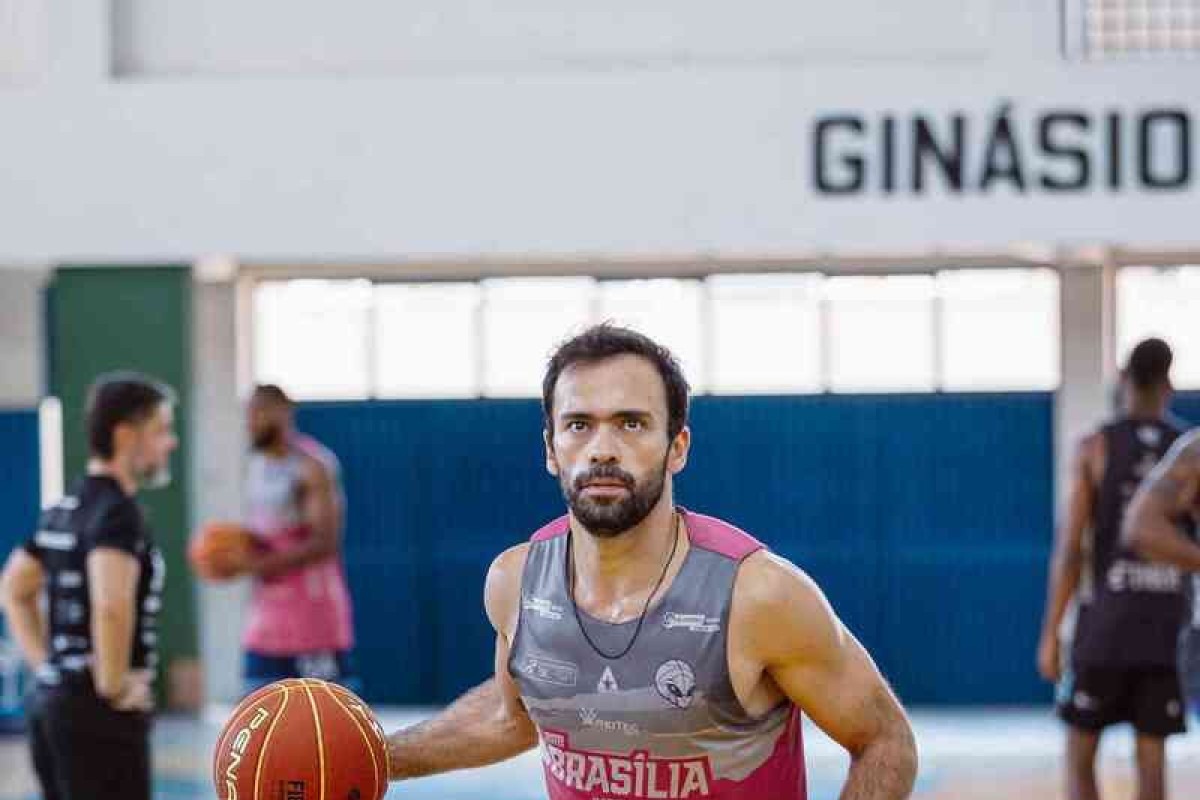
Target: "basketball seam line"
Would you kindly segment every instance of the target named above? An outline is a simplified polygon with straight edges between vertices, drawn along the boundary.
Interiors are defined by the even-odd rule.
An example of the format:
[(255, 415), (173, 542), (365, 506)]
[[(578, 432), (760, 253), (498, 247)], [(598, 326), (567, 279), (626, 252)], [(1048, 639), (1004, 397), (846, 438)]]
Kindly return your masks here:
[(319, 712), (307, 680), (302, 679), (301, 683), (308, 698), (313, 714), (318, 747), (318, 764), (320, 775), (320, 789), (319, 800), (325, 800), (326, 790), (325, 759), (325, 753)]
[(274, 731), (276, 726), (283, 715), (289, 700), (289, 691), (287, 686), (281, 688), (283, 696), (281, 704), (265, 735), (263, 743), (259, 751), (258, 763), (256, 769), (254, 788), (254, 800), (258, 800), (259, 796), (261, 774), (264, 760), (267, 754), (267, 750)]
[(218, 741), (214, 755), (213, 771), (214, 775), (214, 781), (219, 797), (222, 784), (221, 775), (218, 771), (221, 756), (229, 739), (236, 727), (236, 722), (244, 717), (260, 702), (270, 699), (283, 690), (277, 690), (265, 693), (261, 698), (257, 698), (254, 704), (239, 714), (232, 716), (226, 724), (226, 729)]
[(373, 769), (374, 792), (372, 796), (372, 800), (381, 797), (379, 790), (379, 765), (372, 748), (370, 742), (363, 729), (354, 715), (346, 705), (332, 690), (327, 683), (320, 688), (324, 688), (326, 692), (348, 716), (360, 734), (366, 746), (372, 761)]

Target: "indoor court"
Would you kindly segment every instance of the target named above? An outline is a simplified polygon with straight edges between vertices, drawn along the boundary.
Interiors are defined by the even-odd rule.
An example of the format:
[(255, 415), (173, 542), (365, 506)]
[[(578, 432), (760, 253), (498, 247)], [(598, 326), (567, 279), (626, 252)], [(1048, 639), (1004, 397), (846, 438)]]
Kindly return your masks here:
[[(353, 687), (390, 733), (429, 718), (493, 674), (497, 638), (483, 604), (492, 559), (572, 509), (564, 572), (512, 572), (500, 639), (529, 721), (561, 715), (601, 743), (576, 752), (661, 765), (702, 758), (707, 779), (744, 781), (795, 755), (769, 717), (792, 701), (786, 682), (765, 667), (752, 699), (786, 699), (750, 714), (728, 659), (708, 659), (720, 684), (701, 685), (697, 658), (646, 649), (704, 633), (729, 655), (734, 585), (756, 550), (725, 552), (691, 527), (675, 561), (685, 514), (711, 515), (749, 533), (812, 578), (909, 713), (919, 756), (915, 800), (1070, 800), (1055, 685), (1038, 673), (1056, 533), (1082, 480), (1089, 520), (1067, 562), (1081, 576), (1059, 627), (1058, 670), (1067, 667), (1092, 600), (1125, 591), (1106, 557), (1176, 605), (1168, 629), (1200, 632), (1200, 579), (1129, 546), (1127, 505), (1178, 436), (1200, 424), (1200, 116), (1200, 0), (849, 0), (821, 5), (650, 0), (628, 7), (513, 0), (502, 7), (456, 0), (330, 4), (307, 0), (112, 0), (102, 3), (0, 0), (0, 558), (31, 541), (24, 568), (46, 579), (50, 673), (90, 692), (95, 661), (78, 570), (51, 571), (55, 551), (74, 550), (41, 512), (76, 503), (87, 468), (137, 494), (148, 531), (127, 553), (160, 552), (166, 580), (138, 586), (129, 665), (158, 706), (152, 737), (154, 800), (232, 800), (212, 779), (214, 744), (248, 690), (285, 677), (325, 678)], [(548, 468), (543, 378), (555, 347), (604, 322), (637, 331), (671, 351), (690, 387), (688, 454), (668, 484), (674, 500), (624, 525), (583, 527), (580, 508), (631, 508), (647, 481), (593, 471), (574, 485), (554, 427)], [(176, 439), (167, 486), (148, 465), (114, 477), (99, 457), (87, 401), (95, 379), (131, 369), (170, 386)], [(547, 793), (541, 746), (494, 766), (390, 783), (390, 800), (667, 800), (670, 791)], [(1174, 694), (1151, 709), (1193, 729), (1166, 742), (1168, 797), (1200, 799), (1200, 669), (1141, 647), (1146, 626), (1127, 624), (1106, 650), (1171, 683)], [(30, 757), (26, 694), (41, 695), (0, 607), (0, 800), (42, 798)], [(594, 614), (576, 540), (611, 554), (649, 521), (675, 520), (670, 547), (623, 565), (640, 576)], [(802, 732), (809, 800), (839, 798), (850, 756), (806, 715)], [(1097, 763), (1102, 800), (1136, 797), (1135, 733), (1122, 723), (1104, 732)], [(583, 701), (610, 693), (654, 703), (653, 724), (702, 697), (713, 725), (652, 736), (633, 711), (609, 720)], [(1141, 460), (1079, 443), (1117, 415), (1141, 425), (1155, 402), (1154, 431), (1130, 428)], [(565, 656), (527, 629), (523, 655), (516, 637), (532, 618), (571, 626)], [(1133, 355), (1148, 338), (1169, 344), (1168, 367), (1143, 381)], [(606, 654), (587, 631), (637, 622), (621, 656)], [(705, 582), (683, 569), (714, 553), (737, 563)], [(663, 479), (679, 440), (671, 428), (653, 467)], [(1058, 699), (1078, 710), (1095, 698), (1064, 681)], [(619, 435), (658, 429), (621, 411)], [(692, 606), (656, 617), (677, 585)], [(634, 689), (619, 668), (651, 653)], [(666, 420), (676, 421), (668, 372), (661, 376)], [(1185, 536), (1199, 506), (1171, 517)], [(345, 800), (301, 793), (271, 800)]]

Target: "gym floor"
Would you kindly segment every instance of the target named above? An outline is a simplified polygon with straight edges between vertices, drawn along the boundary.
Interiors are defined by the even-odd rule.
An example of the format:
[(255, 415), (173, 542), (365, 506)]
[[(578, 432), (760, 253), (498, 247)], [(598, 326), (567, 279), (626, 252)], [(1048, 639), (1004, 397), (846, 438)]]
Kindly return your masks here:
[[(1062, 797), (1059, 762), (1063, 733), (1047, 709), (916, 710), (913, 714), (922, 760), (916, 800), (1051, 800)], [(209, 756), (224, 710), (216, 709), (205, 719), (164, 717), (157, 726), (155, 737), (156, 800), (212, 800), (214, 794), (209, 777)], [(494, 767), (394, 785), (388, 797), (398, 800), (529, 800), (544, 797), (537, 753)], [(843, 752), (818, 731), (810, 728), (806, 734), (811, 800), (835, 800), (848, 762)], [(1133, 797), (1132, 736), (1127, 729), (1114, 729), (1102, 744), (1101, 770), (1105, 799), (1126, 800)], [(19, 737), (0, 738), (0, 800), (34, 800), (39, 794), (29, 766), (24, 740)], [(1200, 736), (1193, 734), (1173, 739), (1169, 747), (1171, 797), (1184, 800), (1200, 796)], [(380, 715), (388, 731), (428, 715), (426, 710), (388, 710)]]

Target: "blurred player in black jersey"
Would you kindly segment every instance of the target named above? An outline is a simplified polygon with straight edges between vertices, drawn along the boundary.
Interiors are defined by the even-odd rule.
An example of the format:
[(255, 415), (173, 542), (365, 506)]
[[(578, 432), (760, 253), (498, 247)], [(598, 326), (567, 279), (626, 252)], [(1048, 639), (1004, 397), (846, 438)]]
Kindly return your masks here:
[[(1180, 572), (1173, 567), (1148, 562), (1122, 544), (1121, 529), (1126, 509), (1139, 485), (1183, 432), (1182, 426), (1169, 417), (1171, 350), (1163, 340), (1149, 339), (1136, 345), (1121, 375), (1122, 397), (1120, 415), (1080, 441), (1073, 457), (1067, 513), (1059, 529), (1052, 562), (1046, 610), (1038, 656), (1039, 670), (1047, 680), (1058, 681), (1058, 713), (1068, 726), (1067, 781), (1069, 800), (1097, 800), (1095, 761), (1102, 730), (1111, 725), (1128, 721), (1136, 730), (1137, 800), (1162, 800), (1165, 796), (1165, 738), (1185, 730), (1185, 718), (1176, 661), (1177, 635), (1184, 620), (1186, 591)], [(1067, 659), (1060, 659), (1059, 628), (1072, 598), (1077, 599), (1078, 615)]]
[(165, 575), (163, 560), (135, 498), (139, 488), (165, 484), (169, 479), (169, 458), (176, 445), (172, 390), (140, 374), (116, 373), (103, 376), (90, 389), (86, 424), (90, 457), (85, 474), (63, 499), (43, 513), (36, 534), (10, 555), (0, 580), (0, 593), (9, 627), (38, 681), (28, 720), (32, 755), (45, 800), (151, 800), (151, 773), (148, 741), (157, 655), (157, 624)]

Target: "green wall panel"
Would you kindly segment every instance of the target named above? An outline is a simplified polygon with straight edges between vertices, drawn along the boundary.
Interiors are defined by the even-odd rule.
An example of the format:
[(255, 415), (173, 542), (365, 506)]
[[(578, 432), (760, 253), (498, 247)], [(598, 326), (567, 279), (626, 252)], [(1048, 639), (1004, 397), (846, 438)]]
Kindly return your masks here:
[(144, 492), (141, 498), (168, 566), (160, 639), (163, 669), (177, 659), (196, 657), (198, 648), (195, 604), (185, 556), (187, 534), (189, 450), (188, 429), (191, 365), (191, 281), (188, 267), (169, 266), (107, 267), (73, 266), (58, 268), (49, 289), (50, 324), (49, 329), (52, 392), (62, 400), (66, 475), (70, 481), (83, 470), (88, 456), (83, 421), (87, 389), (98, 374), (119, 368), (143, 371), (172, 385), (180, 395), (176, 424), (181, 444), (172, 461), (173, 480), (167, 488)]

